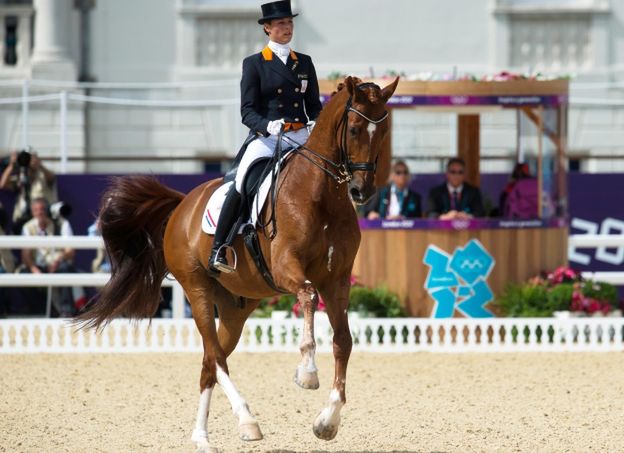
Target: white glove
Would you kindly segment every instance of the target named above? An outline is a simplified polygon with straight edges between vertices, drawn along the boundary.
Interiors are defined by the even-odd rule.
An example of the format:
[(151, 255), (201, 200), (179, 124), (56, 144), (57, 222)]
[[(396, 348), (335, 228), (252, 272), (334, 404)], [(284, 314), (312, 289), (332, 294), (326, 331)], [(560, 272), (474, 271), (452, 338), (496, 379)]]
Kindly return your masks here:
[(279, 135), (280, 132), (285, 122), (283, 118), (278, 120), (274, 120), (269, 122), (267, 126), (267, 132), (271, 135), (275, 135), (275, 136)]
[(311, 133), (314, 128), (316, 124), (316, 121), (312, 120), (311, 120), (307, 122), (306, 126), (309, 133)]

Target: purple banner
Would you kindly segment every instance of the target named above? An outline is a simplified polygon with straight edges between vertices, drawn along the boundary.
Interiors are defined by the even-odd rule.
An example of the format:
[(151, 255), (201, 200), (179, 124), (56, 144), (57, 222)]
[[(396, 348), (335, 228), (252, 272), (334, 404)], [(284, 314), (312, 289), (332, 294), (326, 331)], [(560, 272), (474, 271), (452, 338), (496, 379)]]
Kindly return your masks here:
[[(570, 174), (569, 182), (570, 234), (624, 234), (624, 205), (619, 199), (624, 193), (624, 174)], [(600, 247), (602, 248), (578, 249), (571, 248), (569, 255), (570, 265), (576, 269), (591, 271), (622, 271), (624, 263), (624, 247), (612, 248)]]
[[(513, 107), (535, 105), (542, 105), (548, 107), (556, 107), (568, 104), (568, 95), (516, 95), (494, 96), (425, 96), (403, 95), (397, 95), (391, 97), (388, 102), (389, 106), (399, 107), (404, 106), (482, 106), (491, 105), (507, 107)], [(320, 100), (324, 103), (328, 101), (329, 96), (322, 95)]]
[(567, 219), (560, 218), (546, 219), (514, 220), (487, 218), (474, 218), (476, 219), (456, 220), (422, 219), (408, 219), (392, 220), (378, 219), (374, 220), (360, 219), (359, 224), (361, 229), (381, 229), (422, 230), (436, 229), (443, 230), (466, 230), (489, 229), (544, 228), (563, 227), (567, 225)]

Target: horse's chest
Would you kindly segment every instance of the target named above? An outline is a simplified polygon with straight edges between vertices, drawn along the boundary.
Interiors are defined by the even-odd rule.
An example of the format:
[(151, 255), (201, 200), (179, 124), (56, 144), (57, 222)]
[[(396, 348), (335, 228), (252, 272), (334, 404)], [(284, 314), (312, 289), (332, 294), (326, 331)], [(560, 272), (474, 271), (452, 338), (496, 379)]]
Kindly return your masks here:
[(319, 259), (324, 269), (328, 272), (339, 272), (347, 264), (351, 264), (355, 257), (355, 251), (357, 251), (357, 246), (353, 247), (351, 243), (354, 237), (346, 237), (336, 232), (327, 223), (323, 229), (323, 241), (319, 241), (320, 250)]

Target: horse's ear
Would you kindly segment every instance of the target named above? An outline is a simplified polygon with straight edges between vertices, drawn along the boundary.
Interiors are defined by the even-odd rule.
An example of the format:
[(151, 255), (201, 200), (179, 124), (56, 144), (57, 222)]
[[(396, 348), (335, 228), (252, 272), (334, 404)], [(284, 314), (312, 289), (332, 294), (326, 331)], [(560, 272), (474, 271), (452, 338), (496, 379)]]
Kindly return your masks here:
[(382, 89), (382, 98), (384, 101), (384, 103), (388, 101), (388, 100), (393, 94), (397, 86), (399, 81), (399, 77), (397, 76), (394, 82), (387, 86)]
[(347, 87), (349, 94), (353, 99), (354, 102), (361, 103), (367, 103), (367, 97), (365, 93), (361, 90), (357, 88), (358, 84), (362, 81), (354, 77), (350, 76), (345, 79), (345, 84)]
[(345, 78), (344, 83), (346, 86), (350, 96), (353, 96), (356, 90), (356, 84), (353, 78), (354, 77), (349, 76)]

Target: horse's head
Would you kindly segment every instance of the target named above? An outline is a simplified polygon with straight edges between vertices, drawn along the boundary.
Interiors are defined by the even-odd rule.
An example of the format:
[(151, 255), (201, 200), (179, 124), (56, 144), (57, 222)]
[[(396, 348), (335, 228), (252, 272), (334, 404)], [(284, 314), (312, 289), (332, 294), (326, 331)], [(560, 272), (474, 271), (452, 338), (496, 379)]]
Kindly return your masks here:
[(375, 192), (375, 174), (377, 162), (385, 135), (389, 132), (389, 125), (387, 119), (388, 114), (385, 107), (388, 100), (394, 92), (399, 81), (398, 77), (390, 84), (382, 89), (374, 83), (363, 83), (358, 79), (351, 77), (346, 77), (345, 83), (349, 96), (339, 127), (339, 145), (346, 172), (351, 176), (348, 187), (350, 196), (354, 202), (361, 204), (368, 200)]

